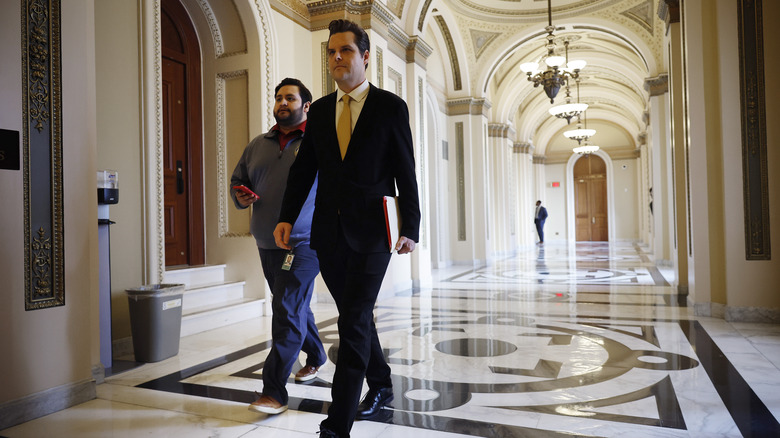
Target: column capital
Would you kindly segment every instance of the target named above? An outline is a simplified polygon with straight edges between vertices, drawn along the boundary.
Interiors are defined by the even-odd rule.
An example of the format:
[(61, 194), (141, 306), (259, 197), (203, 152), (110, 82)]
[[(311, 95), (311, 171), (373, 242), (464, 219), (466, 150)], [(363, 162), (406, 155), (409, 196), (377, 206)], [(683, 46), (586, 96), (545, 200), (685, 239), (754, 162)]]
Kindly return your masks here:
[(669, 80), (668, 73), (663, 73), (653, 78), (646, 78), (644, 82), (644, 89), (649, 92), (651, 97), (661, 95), (669, 91)]
[(452, 99), (446, 101), (447, 115), (482, 115), (487, 117), (488, 111), (493, 105), (487, 99), (467, 97), (467, 98)]
[(528, 154), (532, 153), (535, 148), (532, 144), (525, 142), (517, 142), (519, 143), (514, 143), (512, 147), (513, 149), (513, 153), (519, 153)]
[(680, 0), (660, 0), (659, 3), (657, 13), (660, 19), (664, 21), (666, 25), (667, 32), (671, 23), (680, 23)]
[(488, 126), (488, 134), (490, 137), (509, 138), (515, 138), (515, 131), (511, 125), (502, 123), (489, 123)]

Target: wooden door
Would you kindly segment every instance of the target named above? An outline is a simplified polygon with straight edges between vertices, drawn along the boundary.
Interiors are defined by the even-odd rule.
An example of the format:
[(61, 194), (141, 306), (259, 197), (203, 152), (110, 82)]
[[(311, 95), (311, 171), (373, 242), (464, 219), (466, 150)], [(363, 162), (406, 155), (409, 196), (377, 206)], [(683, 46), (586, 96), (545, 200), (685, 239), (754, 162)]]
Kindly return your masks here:
[(577, 241), (608, 241), (608, 217), (606, 167), (605, 163), (600, 157), (590, 154), (580, 157), (574, 167), (575, 211), (575, 228)]
[(177, 0), (163, 0), (162, 5), (162, 60), (163, 150), (165, 261), (166, 266), (187, 265), (199, 265), (205, 262), (203, 205), (201, 112), (199, 47), (194, 29), (185, 10)]

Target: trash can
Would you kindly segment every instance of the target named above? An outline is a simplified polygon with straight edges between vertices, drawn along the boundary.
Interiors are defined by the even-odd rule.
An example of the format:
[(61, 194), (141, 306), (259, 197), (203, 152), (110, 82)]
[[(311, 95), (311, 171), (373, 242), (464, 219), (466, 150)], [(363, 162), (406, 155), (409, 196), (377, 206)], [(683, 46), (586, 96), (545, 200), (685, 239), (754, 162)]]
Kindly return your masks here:
[(178, 354), (181, 329), (182, 305), (182, 297), (185, 286), (181, 284), (155, 284), (142, 286), (134, 289), (127, 289), (133, 346), (136, 362), (156, 362), (169, 358)]

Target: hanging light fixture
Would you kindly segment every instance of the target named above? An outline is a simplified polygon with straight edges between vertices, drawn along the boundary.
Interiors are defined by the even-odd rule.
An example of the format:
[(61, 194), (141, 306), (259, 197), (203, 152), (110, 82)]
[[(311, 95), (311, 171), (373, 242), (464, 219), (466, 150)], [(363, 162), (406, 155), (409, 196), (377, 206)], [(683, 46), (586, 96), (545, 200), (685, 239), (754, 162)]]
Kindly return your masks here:
[(563, 132), (563, 135), (570, 139), (575, 140), (580, 144), (585, 140), (587, 140), (595, 134), (597, 130), (591, 129), (587, 129), (587, 116), (585, 116), (585, 128), (583, 129), (582, 125), (581, 120), (578, 115), (578, 120), (577, 129), (567, 131)]
[(590, 145), (586, 140), (586, 144), (584, 145), (573, 148), (573, 152), (577, 153), (581, 155), (587, 155), (595, 152), (599, 150), (600, 148), (599, 146), (595, 145)]
[(565, 119), (569, 125), (571, 120), (574, 116), (578, 116), (588, 108), (588, 104), (582, 103), (579, 102), (579, 76), (575, 80), (577, 87), (577, 103), (571, 103), (571, 98), (569, 89), (568, 80), (566, 86), (566, 103), (552, 107), (548, 110), (550, 114), (556, 117)]
[(546, 45), (547, 51), (547, 55), (544, 61), (547, 67), (544, 71), (539, 70), (539, 63), (535, 62), (528, 62), (520, 65), (520, 69), (527, 74), (528, 81), (533, 82), (535, 87), (542, 85), (546, 95), (550, 98), (550, 102), (554, 104), (554, 99), (557, 95), (561, 87), (566, 83), (569, 78), (573, 78), (576, 80), (579, 76), (579, 72), (587, 63), (583, 60), (578, 60), (568, 61), (568, 40), (564, 40), (565, 56), (557, 56), (554, 54), (555, 46), (555, 37), (553, 33), (556, 28), (552, 25), (551, 14), (551, 0), (548, 0), (548, 25), (544, 30), (548, 32)]

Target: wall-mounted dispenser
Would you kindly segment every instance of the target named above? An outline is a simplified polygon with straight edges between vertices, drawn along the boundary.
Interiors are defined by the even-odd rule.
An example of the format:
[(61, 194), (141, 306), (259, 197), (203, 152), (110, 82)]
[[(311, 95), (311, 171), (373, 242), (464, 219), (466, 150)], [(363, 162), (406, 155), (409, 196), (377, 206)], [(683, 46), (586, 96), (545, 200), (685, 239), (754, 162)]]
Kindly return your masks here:
[(99, 170), (97, 173), (97, 182), (98, 204), (118, 204), (118, 172), (113, 170)]

